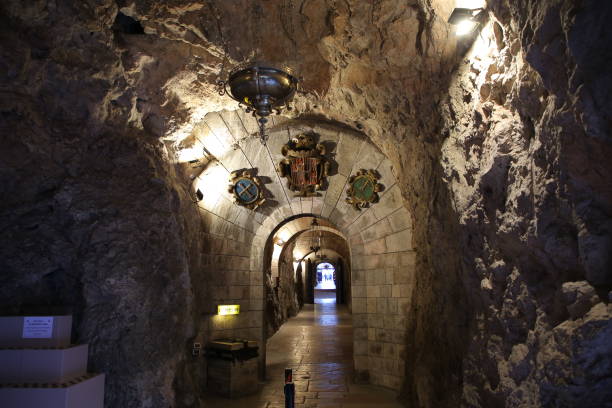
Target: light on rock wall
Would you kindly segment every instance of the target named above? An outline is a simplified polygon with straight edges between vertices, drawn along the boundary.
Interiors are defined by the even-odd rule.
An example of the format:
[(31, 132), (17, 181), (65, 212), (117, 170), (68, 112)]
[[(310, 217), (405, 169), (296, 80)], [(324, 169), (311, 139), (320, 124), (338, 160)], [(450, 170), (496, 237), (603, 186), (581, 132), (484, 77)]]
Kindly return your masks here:
[(201, 159), (204, 155), (203, 150), (200, 145), (200, 148), (194, 147), (190, 148), (182, 149), (177, 152), (177, 160), (182, 163), (189, 162), (195, 160)]
[(205, 172), (198, 177), (195, 188), (200, 190), (203, 194), (203, 198), (200, 204), (203, 207), (210, 210), (214, 208), (218, 201), (225, 194), (227, 194), (227, 185), (229, 174), (227, 170), (222, 165), (215, 165), (203, 171)]

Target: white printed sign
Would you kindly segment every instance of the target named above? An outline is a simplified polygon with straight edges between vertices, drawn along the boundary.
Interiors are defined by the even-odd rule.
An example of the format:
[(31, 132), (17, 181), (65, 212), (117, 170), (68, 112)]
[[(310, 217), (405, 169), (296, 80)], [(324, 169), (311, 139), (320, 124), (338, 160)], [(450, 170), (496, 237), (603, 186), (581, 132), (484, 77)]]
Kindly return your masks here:
[(24, 321), (23, 328), (22, 338), (52, 338), (53, 324), (54, 318), (46, 316), (37, 316), (35, 317), (24, 317)]

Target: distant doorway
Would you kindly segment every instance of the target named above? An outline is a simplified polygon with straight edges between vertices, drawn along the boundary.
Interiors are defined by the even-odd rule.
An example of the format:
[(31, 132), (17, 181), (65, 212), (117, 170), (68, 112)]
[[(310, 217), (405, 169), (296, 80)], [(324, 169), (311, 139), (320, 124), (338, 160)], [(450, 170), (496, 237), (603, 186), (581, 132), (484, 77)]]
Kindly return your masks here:
[(335, 282), (336, 278), (335, 274), (336, 272), (334, 266), (331, 264), (326, 262), (324, 263), (320, 263), (316, 268), (316, 283), (315, 290), (336, 290), (336, 286)]

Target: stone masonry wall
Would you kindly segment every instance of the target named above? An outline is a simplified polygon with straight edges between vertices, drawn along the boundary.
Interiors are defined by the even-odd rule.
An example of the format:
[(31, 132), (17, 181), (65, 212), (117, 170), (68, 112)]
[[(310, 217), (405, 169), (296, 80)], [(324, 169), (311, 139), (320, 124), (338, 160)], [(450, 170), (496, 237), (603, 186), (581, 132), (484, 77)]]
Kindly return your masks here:
[(394, 389), (399, 389), (402, 383), (405, 367), (404, 362), (405, 356), (406, 316), (409, 309), (414, 277), (415, 253), (412, 247), (410, 214), (402, 205), (401, 201), (394, 201), (383, 197), (381, 203), (376, 205), (369, 213), (365, 213), (348, 232), (351, 250), (352, 280), (352, 310), (353, 314), (355, 369), (359, 380), (366, 381)]
[[(354, 317), (355, 337), (354, 348), (356, 368), (362, 380), (399, 390), (404, 374), (406, 315), (410, 301), (411, 284), (414, 272), (415, 254), (412, 244), (412, 221), (400, 192), (393, 169), (389, 161), (374, 145), (361, 139), (352, 132), (332, 132), (321, 126), (314, 129), (323, 136), (321, 140), (330, 145), (329, 155), (337, 162), (327, 188), (320, 197), (292, 200), (292, 206), (279, 207), (264, 221), (257, 235), (264, 239), (282, 219), (303, 211), (319, 215), (329, 220), (348, 238), (351, 255), (351, 301)], [(359, 169), (376, 169), (381, 177), (380, 182), (386, 187), (380, 194), (380, 202), (362, 211), (357, 211), (345, 202), (348, 177)], [(269, 144), (271, 153), (280, 160), (278, 153), (283, 139), (276, 140), (273, 132)], [(312, 128), (306, 124), (300, 127), (306, 130)], [(300, 126), (290, 131), (299, 132)]]

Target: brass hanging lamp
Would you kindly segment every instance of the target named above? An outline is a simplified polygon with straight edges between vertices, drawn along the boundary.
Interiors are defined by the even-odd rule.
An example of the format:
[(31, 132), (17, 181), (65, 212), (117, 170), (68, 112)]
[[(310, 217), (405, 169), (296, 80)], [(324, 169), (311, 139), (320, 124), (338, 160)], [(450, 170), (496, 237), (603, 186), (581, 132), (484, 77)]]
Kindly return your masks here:
[[(262, 45), (261, 34), (256, 28), (266, 26), (265, 22), (261, 20), (266, 17), (260, 4), (256, 0), (252, 0), (252, 21), (249, 27), (251, 31), (250, 35), (252, 40), (254, 55), (250, 62), (240, 65), (230, 73), (228, 79), (218, 82), (220, 95), (227, 94), (244, 108), (247, 113), (251, 113), (258, 121), (260, 141), (265, 144), (267, 140), (267, 136), (265, 128), (269, 116), (273, 113), (280, 114), (283, 109), (292, 110), (288, 105), (297, 90), (298, 80), (288, 68), (281, 69), (275, 67), (271, 64), (261, 62), (257, 57)], [(290, 12), (293, 13), (293, 7), (291, 3)], [(290, 27), (293, 34), (293, 24)]]
[(310, 250), (314, 252), (316, 258), (318, 252), (321, 248), (321, 235), (319, 230), (318, 229), (319, 224), (316, 218), (312, 219), (310, 231), (311, 229), (310, 244), (311, 242), (310, 249)]
[(230, 73), (228, 81), (221, 81), (220, 95), (227, 94), (235, 100), (257, 119), (259, 126), (259, 136), (263, 145), (268, 140), (265, 128), (269, 116), (273, 113), (280, 114), (284, 108), (291, 110), (287, 105), (296, 92), (298, 81), (296, 77), (283, 70), (266, 65), (254, 63), (243, 68), (239, 68)]

